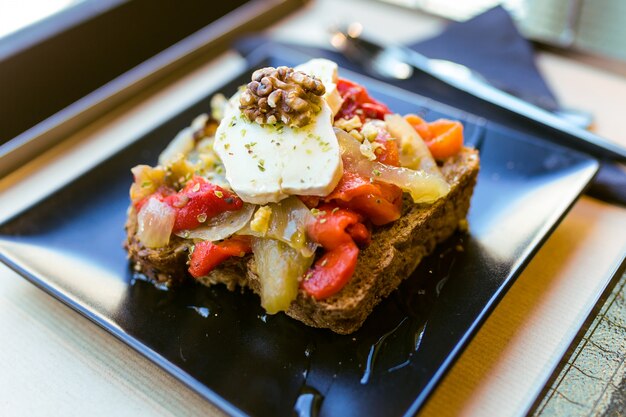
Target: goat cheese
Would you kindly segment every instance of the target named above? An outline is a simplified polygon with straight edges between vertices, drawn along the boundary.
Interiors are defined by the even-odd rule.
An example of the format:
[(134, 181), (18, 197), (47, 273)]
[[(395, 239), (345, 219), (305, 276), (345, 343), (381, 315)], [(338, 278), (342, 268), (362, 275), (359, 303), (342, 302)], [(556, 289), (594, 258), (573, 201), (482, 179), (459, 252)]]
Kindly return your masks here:
[(316, 77), (323, 83), (326, 90), (323, 98), (328, 104), (332, 111), (333, 116), (337, 114), (343, 104), (343, 100), (337, 89), (338, 73), (338, 67), (335, 62), (325, 59), (317, 58), (319, 59), (313, 59), (294, 68), (295, 70), (303, 72), (308, 75)]
[(298, 128), (292, 128), (279, 123), (275, 125), (259, 124), (248, 120), (239, 110), (239, 94), (235, 94), (228, 103), (224, 111), (224, 117), (216, 132), (214, 148), (224, 164), (227, 180), (235, 193), (246, 202), (261, 205), (282, 200), (289, 195), (301, 195), (326, 196), (335, 188), (343, 173), (340, 149), (332, 126), (333, 112), (323, 99), (321, 111), (315, 115), (313, 122)]

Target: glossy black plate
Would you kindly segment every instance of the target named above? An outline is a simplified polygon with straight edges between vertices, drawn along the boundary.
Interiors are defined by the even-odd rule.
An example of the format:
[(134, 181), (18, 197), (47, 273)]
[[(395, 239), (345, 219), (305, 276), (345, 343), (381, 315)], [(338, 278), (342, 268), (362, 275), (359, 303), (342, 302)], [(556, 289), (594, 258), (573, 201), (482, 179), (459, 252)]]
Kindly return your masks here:
[[(439, 247), (400, 288), (376, 308), (361, 330), (347, 337), (307, 327), (281, 314), (266, 317), (253, 293), (230, 293), (223, 287), (209, 288), (193, 285), (166, 291), (133, 277), (121, 246), (131, 176), (129, 170), (138, 163), (155, 163), (158, 153), (194, 116), (209, 109), (208, 97), (170, 120), (54, 194), (0, 226), (0, 255), (3, 261), (41, 288), (86, 316), (232, 415), (288, 416), (292, 413), (351, 416), (391, 416), (415, 413), (535, 251), (573, 203), (597, 170), (597, 162), (585, 156), (523, 135), (399, 89), (351, 73), (342, 74), (367, 85), (373, 95), (387, 103), (394, 111), (421, 113), (429, 120), (443, 115), (464, 121), (467, 141), (480, 149), (482, 166), (469, 217), (470, 235), (455, 235)], [(290, 55), (267, 57), (251, 66), (290, 64), (302, 58)], [(221, 90), (230, 95), (247, 77), (242, 75)]]

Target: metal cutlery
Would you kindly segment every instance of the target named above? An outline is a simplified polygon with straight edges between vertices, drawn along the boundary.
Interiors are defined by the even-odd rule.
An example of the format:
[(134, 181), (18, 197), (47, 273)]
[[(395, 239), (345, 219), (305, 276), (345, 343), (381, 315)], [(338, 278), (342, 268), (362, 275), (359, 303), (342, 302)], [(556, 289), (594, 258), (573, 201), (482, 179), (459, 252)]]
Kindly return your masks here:
[(416, 70), (421, 71), (448, 84), (453, 87), (535, 122), (573, 137), (568, 146), (603, 159), (609, 159), (622, 162), (626, 162), (626, 149), (577, 126), (567, 119), (580, 119), (578, 124), (586, 124), (588, 117), (584, 112), (570, 112), (559, 114), (553, 113), (496, 88), (490, 84), (479, 74), (464, 66), (445, 60), (430, 59), (409, 48), (398, 45), (383, 45), (363, 37), (360, 30), (354, 30), (354, 26), (332, 31), (331, 44), (348, 58), (360, 64), (368, 72), (385, 78), (404, 79), (410, 78)]

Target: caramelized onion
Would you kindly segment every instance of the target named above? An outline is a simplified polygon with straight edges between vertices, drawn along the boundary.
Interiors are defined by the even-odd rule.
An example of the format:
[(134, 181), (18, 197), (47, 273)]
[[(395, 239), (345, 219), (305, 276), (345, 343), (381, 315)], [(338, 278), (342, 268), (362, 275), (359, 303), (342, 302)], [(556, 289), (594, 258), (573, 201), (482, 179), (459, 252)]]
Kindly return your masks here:
[(138, 213), (137, 217), (138, 225), (137, 236), (140, 242), (145, 246), (149, 248), (157, 248), (162, 247), (168, 244), (175, 220), (176, 213), (175, 210), (165, 203), (159, 200), (155, 197), (151, 197)]
[(297, 295), (300, 280), (312, 264), (313, 256), (305, 256), (298, 250), (294, 249), (286, 243), (274, 239), (260, 238), (252, 238), (252, 249), (255, 257), (256, 269), (261, 285), (261, 304), (270, 315), (278, 312), (287, 310)]
[(211, 241), (216, 241), (224, 239), (236, 233), (249, 223), (255, 208), (253, 204), (245, 204), (240, 210), (234, 211), (227, 211), (220, 214), (207, 220), (205, 224), (192, 230), (178, 232), (177, 235), (184, 238), (197, 239)]
[(267, 230), (263, 233), (252, 230), (248, 225), (238, 232), (238, 234), (276, 239), (287, 244), (292, 248), (299, 251), (305, 256), (311, 256), (315, 251), (317, 245), (309, 239), (306, 234), (307, 224), (315, 220), (310, 211), (302, 201), (296, 197), (293, 196), (276, 203), (266, 205), (271, 208), (271, 216)]

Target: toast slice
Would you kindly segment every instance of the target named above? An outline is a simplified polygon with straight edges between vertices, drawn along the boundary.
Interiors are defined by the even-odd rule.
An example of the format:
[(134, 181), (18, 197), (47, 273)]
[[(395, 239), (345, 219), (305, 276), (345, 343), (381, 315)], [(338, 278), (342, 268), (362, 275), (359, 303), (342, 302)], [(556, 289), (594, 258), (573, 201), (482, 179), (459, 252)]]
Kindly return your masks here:
[[(440, 169), (451, 187), (449, 194), (430, 205), (415, 205), (406, 194), (402, 217), (391, 224), (373, 229), (371, 245), (360, 252), (356, 269), (349, 283), (335, 295), (322, 300), (316, 300), (301, 290), (286, 313), (290, 316), (310, 326), (330, 329), (339, 334), (348, 334), (357, 330), (378, 303), (400, 285), (401, 281), (411, 275), (423, 257), (432, 253), (436, 245), (451, 236), (465, 221), (479, 169), (479, 159), (477, 150), (464, 148), (459, 154), (447, 160)], [(183, 239), (174, 236), (168, 246), (156, 249), (145, 248), (136, 238), (137, 223), (136, 214), (131, 205), (126, 226), (127, 238), (125, 245), (135, 270), (160, 283), (177, 283), (189, 278), (186, 265), (191, 244)], [(253, 256), (249, 255), (242, 258), (231, 258), (215, 269), (207, 276), (199, 279), (204, 285), (224, 284), (230, 289), (249, 287), (256, 293), (260, 294), (260, 285)]]

